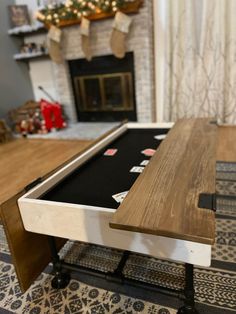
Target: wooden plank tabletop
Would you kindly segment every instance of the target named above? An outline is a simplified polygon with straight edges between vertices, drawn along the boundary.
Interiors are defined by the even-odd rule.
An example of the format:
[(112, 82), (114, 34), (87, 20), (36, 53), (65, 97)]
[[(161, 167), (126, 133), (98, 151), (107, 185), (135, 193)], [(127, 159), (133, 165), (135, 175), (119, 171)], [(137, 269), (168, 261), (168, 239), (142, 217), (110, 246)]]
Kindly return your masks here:
[(218, 135), (217, 156), (217, 161), (230, 162), (236, 162), (236, 126), (230, 125), (221, 125), (219, 128)]
[(215, 193), (215, 172), (216, 154), (217, 126), (210, 123), (210, 119), (184, 119), (178, 121), (170, 131), (167, 137), (162, 143), (143, 172), (138, 178), (132, 187), (130, 191), (114, 215), (110, 225), (113, 228), (152, 234), (209, 244), (214, 243), (215, 233), (215, 213), (211, 210), (198, 208), (199, 193)]

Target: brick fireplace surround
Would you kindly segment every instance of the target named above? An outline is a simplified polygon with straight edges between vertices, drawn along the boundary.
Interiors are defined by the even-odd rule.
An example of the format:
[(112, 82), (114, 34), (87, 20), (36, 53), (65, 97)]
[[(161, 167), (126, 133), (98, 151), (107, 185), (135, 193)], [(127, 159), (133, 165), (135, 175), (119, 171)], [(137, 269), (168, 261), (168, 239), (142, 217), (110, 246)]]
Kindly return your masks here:
[[(127, 51), (134, 51), (135, 75), (135, 92), (136, 100), (137, 120), (140, 122), (150, 122), (154, 120), (154, 81), (153, 30), (152, 1), (145, 0), (139, 14), (131, 15), (133, 21), (126, 42)], [(60, 101), (64, 104), (66, 113), (71, 122), (76, 122), (77, 120), (71, 81), (67, 62), (60, 65), (54, 64), (54, 74), (56, 79), (55, 83)], [(113, 19), (91, 22), (91, 45), (93, 56), (98, 56), (109, 55), (112, 53), (110, 47), (110, 35), (111, 35)], [(63, 53), (66, 61), (75, 59), (84, 58), (81, 48), (80, 32), (78, 26), (65, 28), (63, 31)]]

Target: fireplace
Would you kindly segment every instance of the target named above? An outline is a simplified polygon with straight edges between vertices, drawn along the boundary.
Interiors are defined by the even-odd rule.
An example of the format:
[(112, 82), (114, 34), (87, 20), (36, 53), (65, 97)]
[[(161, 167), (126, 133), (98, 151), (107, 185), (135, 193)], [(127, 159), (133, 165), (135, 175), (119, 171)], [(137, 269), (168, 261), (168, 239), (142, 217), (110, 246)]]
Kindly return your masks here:
[(137, 121), (136, 112), (134, 74), (134, 57), (132, 52), (128, 52), (124, 59), (118, 59), (111, 55), (96, 57), (89, 62), (85, 59), (69, 60), (69, 67), (72, 83), (78, 121), (119, 121), (125, 119), (132, 121)]

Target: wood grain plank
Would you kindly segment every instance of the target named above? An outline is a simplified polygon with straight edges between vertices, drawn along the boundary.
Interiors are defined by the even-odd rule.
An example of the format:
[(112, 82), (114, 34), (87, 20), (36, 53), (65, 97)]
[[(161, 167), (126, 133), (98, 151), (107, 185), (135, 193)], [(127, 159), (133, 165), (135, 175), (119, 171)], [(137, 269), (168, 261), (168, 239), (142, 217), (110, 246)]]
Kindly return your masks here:
[(110, 225), (113, 228), (165, 236), (208, 244), (214, 243), (215, 229), (214, 211), (198, 208), (199, 193), (215, 193), (215, 172), (216, 152), (217, 126), (209, 123), (211, 119), (184, 119), (178, 121), (169, 133), (166, 139), (162, 143), (148, 165), (132, 187), (129, 193), (114, 215)]
[(217, 161), (230, 162), (236, 162), (236, 126), (231, 125), (223, 125), (219, 127), (219, 133), (218, 138), (219, 138), (218, 142), (217, 151)]
[[(3, 204), (0, 205), (0, 212), (9, 247), (11, 252), (11, 256), (22, 292), (26, 291), (30, 285), (44, 269), (51, 259), (51, 256), (48, 243), (48, 238), (44, 235), (38, 234), (25, 231), (21, 218), (17, 203), (17, 199), (24, 194), (24, 190)], [(64, 239), (57, 239), (58, 249), (67, 241)]]

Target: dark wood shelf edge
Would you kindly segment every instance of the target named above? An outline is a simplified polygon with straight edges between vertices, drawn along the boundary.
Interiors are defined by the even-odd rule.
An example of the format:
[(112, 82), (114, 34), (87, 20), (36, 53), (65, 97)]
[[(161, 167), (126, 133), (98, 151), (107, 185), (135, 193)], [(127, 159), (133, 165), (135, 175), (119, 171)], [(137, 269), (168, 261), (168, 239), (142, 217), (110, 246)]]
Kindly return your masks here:
[[(142, 7), (144, 0), (136, 0), (135, 2), (131, 3), (127, 3), (126, 7), (125, 7), (122, 9), (120, 9), (121, 12), (127, 14), (136, 14), (138, 13), (140, 8)], [(113, 18), (114, 17), (116, 13), (115, 12), (111, 12), (107, 13), (101, 12), (102, 13), (98, 13), (92, 14), (86, 17), (88, 20), (93, 21), (97, 21), (105, 19)], [(57, 25), (62, 28), (75, 25), (79, 25), (81, 22), (81, 20), (79, 19), (74, 19), (66, 21), (62, 21)], [(45, 24), (45, 28), (49, 29), (51, 25), (52, 24), (46, 23)], [(39, 19), (40, 23), (44, 23), (43, 21)]]

